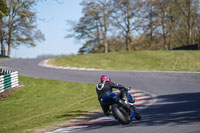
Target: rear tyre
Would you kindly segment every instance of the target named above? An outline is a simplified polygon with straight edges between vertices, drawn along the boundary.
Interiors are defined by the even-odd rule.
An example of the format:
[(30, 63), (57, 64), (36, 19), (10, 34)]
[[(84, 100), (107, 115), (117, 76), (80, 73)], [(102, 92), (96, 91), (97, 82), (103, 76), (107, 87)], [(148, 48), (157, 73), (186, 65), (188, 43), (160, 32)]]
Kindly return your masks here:
[(112, 112), (114, 117), (118, 120), (119, 120), (120, 123), (124, 125), (129, 124), (130, 120), (129, 122), (129, 118), (124, 115), (119, 109), (118, 104), (113, 104), (112, 107)]

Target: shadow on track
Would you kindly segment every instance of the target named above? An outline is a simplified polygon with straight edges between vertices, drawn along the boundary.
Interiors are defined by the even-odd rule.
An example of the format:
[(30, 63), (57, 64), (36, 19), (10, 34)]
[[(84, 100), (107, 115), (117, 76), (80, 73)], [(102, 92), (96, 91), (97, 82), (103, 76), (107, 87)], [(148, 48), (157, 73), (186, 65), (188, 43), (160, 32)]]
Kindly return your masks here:
[(160, 125), (167, 124), (169, 123), (173, 125), (181, 124), (186, 123), (184, 124), (196, 122), (200, 122), (200, 94), (199, 92), (197, 93), (185, 93), (179, 94), (165, 95), (157, 97), (157, 103), (144, 110), (142, 116), (143, 116), (143, 120), (138, 123), (139, 124), (148, 125), (146, 126)]
[(118, 128), (122, 128), (138, 126), (157, 126), (167, 124), (173, 125), (175, 126), (181, 124), (200, 122), (200, 94), (199, 92), (197, 93), (189, 93), (175, 94), (158, 96), (157, 98), (157, 102), (146, 109), (141, 111), (142, 116), (142, 120), (138, 121), (133, 121), (128, 125), (122, 125), (117, 121), (111, 121), (99, 123), (92, 124), (88, 126), (86, 130), (91, 130), (109, 126), (118, 126)]

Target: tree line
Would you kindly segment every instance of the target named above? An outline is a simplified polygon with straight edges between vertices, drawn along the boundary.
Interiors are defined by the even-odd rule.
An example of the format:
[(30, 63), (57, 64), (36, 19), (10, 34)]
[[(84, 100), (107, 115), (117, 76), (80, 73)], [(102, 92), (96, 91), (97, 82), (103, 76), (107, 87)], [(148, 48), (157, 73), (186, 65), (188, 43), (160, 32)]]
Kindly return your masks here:
[(176, 47), (181, 46), (189, 45), (191, 44), (200, 43), (200, 10), (199, 6), (200, 4), (199, 0), (83, 0), (81, 4), (83, 8), (82, 11), (82, 17), (77, 22), (69, 21), (67, 22), (72, 26), (67, 33), (66, 38), (73, 37), (83, 42), (83, 46), (79, 49), (79, 53), (86, 53), (105, 52), (105, 53), (113, 51), (128, 50), (126, 51), (135, 50), (145, 49), (154, 50), (169, 50)]
[(44, 36), (41, 32), (41, 31), (37, 29), (36, 20), (36, 12), (34, 8), (36, 4), (36, 0), (0, 0), (0, 33), (1, 51), (1, 55), (10, 57), (11, 55), (11, 49), (18, 46), (22, 44), (29, 46), (35, 46), (37, 41), (41, 41), (44, 40)]

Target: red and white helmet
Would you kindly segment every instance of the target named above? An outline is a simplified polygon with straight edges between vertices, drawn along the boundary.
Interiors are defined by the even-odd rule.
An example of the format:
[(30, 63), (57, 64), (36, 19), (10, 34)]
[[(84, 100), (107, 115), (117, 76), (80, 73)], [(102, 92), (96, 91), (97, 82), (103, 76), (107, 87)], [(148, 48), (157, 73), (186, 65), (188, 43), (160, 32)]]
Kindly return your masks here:
[(110, 82), (111, 80), (108, 75), (102, 75), (100, 79), (101, 82), (106, 81)]

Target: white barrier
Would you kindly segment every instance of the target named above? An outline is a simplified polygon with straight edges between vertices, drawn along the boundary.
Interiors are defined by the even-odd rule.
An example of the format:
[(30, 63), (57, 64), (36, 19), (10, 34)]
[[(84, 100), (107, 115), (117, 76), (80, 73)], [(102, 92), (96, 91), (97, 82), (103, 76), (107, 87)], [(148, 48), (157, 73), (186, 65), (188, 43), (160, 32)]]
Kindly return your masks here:
[(0, 93), (4, 92), (4, 91), (9, 89), (12, 88), (13, 88), (19, 85), (18, 74), (18, 72), (17, 71), (13, 71), (1, 68), (0, 69)]

